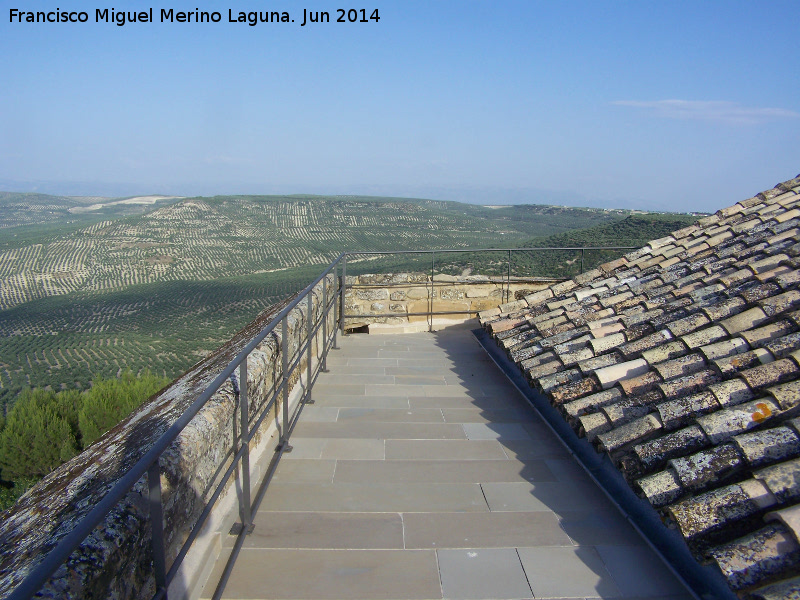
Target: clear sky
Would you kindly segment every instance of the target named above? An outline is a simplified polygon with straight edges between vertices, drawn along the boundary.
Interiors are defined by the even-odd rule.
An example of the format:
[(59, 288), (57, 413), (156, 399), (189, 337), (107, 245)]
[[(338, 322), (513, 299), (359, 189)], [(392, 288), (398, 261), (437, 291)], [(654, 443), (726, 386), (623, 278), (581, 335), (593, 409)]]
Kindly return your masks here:
[[(103, 0), (0, 0), (0, 188), (12, 186), (66, 193), (335, 193), (414, 195), (493, 204), (528, 201), (712, 212), (800, 173), (800, 46), (793, 24), (800, 13), (800, 1), (608, 2), (443, 0), (359, 3), (220, 0), (142, 0), (104, 4)], [(10, 9), (87, 11), (89, 23), (9, 23)], [(223, 20), (216, 24), (159, 23), (160, 9), (218, 11)], [(228, 23), (228, 10), (287, 10), (295, 23)], [(153, 11), (156, 23), (94, 23), (96, 8)], [(336, 8), (378, 8), (379, 23), (336, 23)], [(330, 12), (332, 22), (300, 26), (304, 9)]]

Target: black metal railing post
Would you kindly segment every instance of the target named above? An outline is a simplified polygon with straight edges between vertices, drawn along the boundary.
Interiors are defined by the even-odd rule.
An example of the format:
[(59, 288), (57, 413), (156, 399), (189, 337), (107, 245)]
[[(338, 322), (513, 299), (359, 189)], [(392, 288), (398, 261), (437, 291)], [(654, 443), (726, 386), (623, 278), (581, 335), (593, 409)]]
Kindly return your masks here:
[(431, 254), (431, 261), (430, 290), (428, 302), (428, 317), (429, 331), (433, 332), (433, 314), (434, 302), (435, 288), (434, 284), (435, 268), (435, 250)]
[(289, 384), (288, 361), (288, 314), (282, 319), (281, 326), (282, 336), (281, 345), (282, 367), (282, 423), (280, 429), (280, 439), (277, 451), (287, 452), (291, 451), (291, 447), (288, 443), (289, 403)]
[(345, 254), (342, 264), (341, 291), (340, 323), (340, 327), (342, 335), (345, 336), (345, 304), (347, 261), (347, 255)]
[(312, 397), (312, 358), (313, 342), (316, 337), (314, 330), (313, 301), (313, 291), (309, 291), (308, 296), (307, 338), (307, 388), (305, 396), (305, 404), (311, 404), (315, 403)]
[(241, 462), (242, 479), (241, 484), (240, 510), (242, 519), (242, 527), (247, 533), (251, 532), (253, 527), (251, 511), (250, 484), (249, 437), (249, 410), (248, 387), (247, 356), (239, 365), (240, 430), (240, 447), (243, 451)]
[(506, 298), (506, 302), (511, 302), (510, 293), (510, 289), (511, 267), (511, 256), (512, 250), (510, 249), (508, 250), (507, 267), (507, 285)]
[(162, 502), (160, 468), (159, 461), (155, 461), (148, 469), (148, 490), (151, 525), (151, 538), (153, 557), (153, 565), (156, 591), (162, 598), (167, 599), (166, 560), (164, 541), (163, 508)]
[(321, 372), (328, 373), (327, 364), (328, 336), (327, 332), (328, 312), (327, 276), (322, 282), (322, 307), (320, 312), (322, 319), (322, 339)]
[(339, 317), (340, 313), (339, 308), (339, 299), (340, 281), (338, 277), (338, 267), (334, 267), (333, 275), (334, 275), (333, 281), (334, 285), (334, 297), (333, 308), (334, 312), (333, 327), (333, 336), (332, 349), (338, 349), (337, 340), (337, 335), (339, 327)]

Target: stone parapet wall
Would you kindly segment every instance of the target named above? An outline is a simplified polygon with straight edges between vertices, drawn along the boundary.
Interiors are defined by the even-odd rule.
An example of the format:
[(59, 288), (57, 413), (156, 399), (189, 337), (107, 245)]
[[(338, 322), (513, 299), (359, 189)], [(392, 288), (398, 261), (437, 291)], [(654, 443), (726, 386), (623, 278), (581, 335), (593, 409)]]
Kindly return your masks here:
[[(83, 519), (109, 490), (141, 458), (247, 344), (287, 305), (288, 301), (266, 311), (212, 355), (203, 360), (76, 457), (50, 473), (6, 512), (0, 524), (0, 597), (4, 597)], [(231, 382), (225, 382), (160, 457), (165, 539), (168, 571), (238, 449), (239, 407)], [(150, 598), (154, 592), (147, 479), (145, 475), (57, 572), (37, 598)], [(238, 518), (239, 477), (232, 477), (169, 588), (170, 599), (193, 598), (221, 548), (221, 538)], [(247, 368), (251, 426), (263, 411), (282, 380), (280, 326), (249, 355)], [(276, 401), (251, 443), (252, 487), (256, 485), (273, 454), (280, 404)], [(288, 315), (289, 365), (307, 337), (308, 301), (304, 299)], [(290, 406), (296, 404), (305, 389), (306, 353), (291, 380)], [(325, 282), (330, 299), (336, 288), (332, 275), (314, 289), (312, 311), (315, 322), (322, 312), (322, 286)], [(312, 347), (312, 362), (316, 362), (322, 348), (320, 335)], [(328, 332), (336, 325), (329, 314)]]
[(366, 327), (378, 330), (393, 326), (408, 330), (426, 327), (431, 320), (445, 324), (465, 321), (476, 316), (477, 312), (496, 308), (502, 304), (522, 298), (547, 287), (558, 280), (538, 278), (507, 278), (475, 275), (460, 277), (442, 274), (431, 276), (425, 273), (397, 273), (360, 275), (346, 278), (345, 305), (345, 328), (351, 330)]

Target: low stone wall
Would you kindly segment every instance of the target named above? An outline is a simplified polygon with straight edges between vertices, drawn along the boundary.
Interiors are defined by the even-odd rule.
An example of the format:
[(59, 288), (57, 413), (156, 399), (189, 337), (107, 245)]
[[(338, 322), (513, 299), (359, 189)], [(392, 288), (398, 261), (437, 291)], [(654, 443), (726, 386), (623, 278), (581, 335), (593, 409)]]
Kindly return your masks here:
[[(504, 278), (475, 275), (458, 277), (442, 274), (431, 276), (425, 273), (399, 273), (395, 274), (375, 274), (347, 277), (345, 296), (345, 328), (351, 330), (368, 327), (370, 331), (385, 331), (395, 329), (407, 331), (427, 329), (434, 325), (446, 325), (465, 321), (476, 316), (477, 312), (492, 309), (510, 301), (523, 298), (552, 284), (555, 280), (539, 278), (511, 278), (510, 282)], [(434, 314), (448, 312), (453, 314)]]
[[(4, 597), (56, 546), (179, 417), (226, 366), (286, 304), (270, 308), (217, 351), (165, 388), (85, 451), (51, 473), (19, 500), (0, 522), (0, 597)], [(165, 539), (168, 571), (236, 452), (239, 420), (238, 398), (227, 381), (199, 412), (160, 459)], [(144, 476), (57, 572), (38, 597), (50, 598), (150, 598), (154, 592), (147, 481)], [(221, 548), (221, 538), (238, 518), (239, 478), (232, 477), (171, 585), (168, 596), (172, 599), (198, 597), (199, 587)], [(248, 393), (252, 423), (261, 414), (282, 377), (280, 326), (248, 357)], [(272, 455), (276, 439), (276, 422), (281, 409), (277, 401), (251, 443), (252, 482), (254, 487)], [(288, 315), (289, 362), (306, 340), (308, 303), (305, 299)], [(329, 296), (336, 290), (332, 275), (314, 289), (312, 310), (315, 320), (319, 318), (323, 283), (327, 284)], [(296, 403), (307, 383), (295, 374), (291, 402)], [(322, 341), (319, 335), (313, 347), (313, 361), (319, 356)], [(332, 313), (328, 325), (329, 333), (334, 325)], [(294, 373), (307, 373), (304, 365)]]

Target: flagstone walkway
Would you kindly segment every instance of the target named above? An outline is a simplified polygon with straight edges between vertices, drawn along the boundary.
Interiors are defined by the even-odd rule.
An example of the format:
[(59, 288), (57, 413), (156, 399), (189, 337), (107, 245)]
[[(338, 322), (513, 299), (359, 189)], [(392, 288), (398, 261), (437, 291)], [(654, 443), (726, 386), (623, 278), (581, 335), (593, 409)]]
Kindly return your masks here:
[[(312, 394), (316, 403), (305, 407), (290, 441), (294, 449), (283, 457), (255, 518), (255, 529), (239, 555), (223, 597), (231, 599), (417, 599), (644, 598), (684, 600), (692, 598), (585, 473), (494, 364), (468, 329), (456, 329), (430, 333), (346, 336), (328, 358), (329, 373), (320, 375)], [(210, 597), (228, 553), (223, 552), (204, 592)]]

